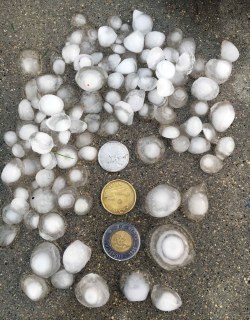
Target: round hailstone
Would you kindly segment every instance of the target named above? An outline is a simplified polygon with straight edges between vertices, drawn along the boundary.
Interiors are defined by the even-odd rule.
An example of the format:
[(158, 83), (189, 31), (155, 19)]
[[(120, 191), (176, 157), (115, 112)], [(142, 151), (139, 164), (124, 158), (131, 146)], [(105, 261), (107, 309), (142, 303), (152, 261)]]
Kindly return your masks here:
[(66, 249), (64, 252), (63, 257), (63, 264), (66, 271), (72, 274), (74, 274), (80, 272), (85, 266), (90, 259), (91, 255), (91, 248), (83, 243), (83, 242), (79, 240), (76, 240), (70, 244)]
[(133, 17), (132, 24), (133, 30), (137, 30), (141, 32), (145, 35), (149, 32), (152, 31), (153, 26), (153, 22), (151, 17), (148, 15), (138, 10), (134, 10), (133, 13)]
[(72, 15), (71, 24), (73, 26), (79, 28), (83, 27), (87, 22), (86, 18), (83, 14), (79, 13)]
[[(99, 92), (84, 92), (82, 95), (81, 100), (81, 104), (83, 104), (83, 106), (82, 111), (85, 113), (99, 113), (102, 111), (103, 99)], [(81, 115), (79, 119), (81, 118), (82, 114)]]
[(178, 60), (176, 64), (176, 71), (179, 72), (189, 75), (192, 71), (195, 60), (195, 58), (193, 54), (191, 53), (185, 52), (180, 55)]
[(115, 118), (111, 116), (112, 117), (110, 117), (102, 122), (99, 132), (99, 135), (102, 136), (108, 136), (113, 135), (117, 133), (119, 129), (119, 123)]
[(25, 188), (21, 187), (18, 187), (14, 190), (13, 194), (15, 199), (16, 198), (21, 198), (27, 201), (29, 198), (29, 191)]
[(147, 56), (147, 57), (146, 61), (149, 69), (155, 70), (156, 68), (156, 67), (160, 61), (164, 60), (164, 54), (163, 50), (159, 47), (154, 47), (154, 48), (150, 50)]
[(182, 124), (182, 126), (188, 136), (189, 135), (191, 137), (195, 137), (199, 135), (203, 128), (202, 122), (201, 121), (198, 117), (194, 116), (190, 118), (186, 121), (186, 122)]
[(178, 47), (181, 42), (183, 37), (183, 33), (181, 29), (177, 28), (176, 28), (168, 34), (167, 39), (167, 45), (170, 47)]
[(165, 40), (165, 36), (164, 33), (157, 31), (152, 31), (148, 33), (147, 33), (145, 37), (145, 47), (151, 49), (157, 47), (161, 47), (163, 44)]
[(58, 176), (55, 180), (52, 187), (52, 190), (57, 196), (61, 190), (66, 187), (66, 180), (64, 176)]
[(15, 224), (19, 224), (23, 219), (23, 214), (17, 210), (16, 210), (9, 205), (7, 206), (5, 206), (2, 211), (2, 218), (5, 223), (11, 225)]
[(45, 240), (52, 241), (54, 241), (60, 238), (64, 235), (66, 229), (66, 225), (65, 221), (63, 217), (57, 213), (53, 212), (50, 212), (50, 213), (43, 215), (40, 216), (38, 227), (39, 231), (39, 235)]
[(160, 135), (165, 138), (170, 139), (174, 139), (178, 137), (179, 137), (180, 133), (180, 131), (178, 127), (173, 125), (172, 126), (170, 125), (161, 125), (159, 131)]
[(219, 93), (219, 87), (217, 83), (213, 80), (209, 78), (205, 77), (201, 77), (199, 78), (193, 82), (191, 89), (191, 91), (192, 95), (196, 97), (198, 100), (202, 100), (207, 101), (215, 99)]
[(171, 47), (167, 47), (163, 49), (165, 59), (170, 62), (174, 63), (178, 63), (177, 62), (179, 58), (179, 52), (175, 49)]
[(105, 96), (105, 101), (109, 103), (110, 105), (114, 105), (120, 101), (121, 101), (121, 97), (119, 93), (115, 91), (111, 90), (112, 91), (108, 91)]
[(208, 113), (209, 109), (209, 106), (206, 101), (196, 101), (192, 103), (190, 109), (191, 113), (195, 115), (196, 116), (201, 117), (199, 116), (204, 116)]
[(98, 131), (100, 126), (100, 120), (101, 118), (99, 114), (89, 114), (85, 116), (84, 120), (87, 124), (87, 129), (89, 132), (94, 133)]
[(68, 173), (68, 184), (72, 185), (76, 187), (81, 187), (85, 185), (88, 181), (89, 175), (90, 175), (88, 170), (86, 167), (82, 166), (78, 167), (75, 167), (71, 169)]
[(40, 163), (38, 158), (34, 156), (30, 157), (32, 158), (27, 158), (23, 159), (23, 174), (29, 176), (34, 176), (41, 168)]
[(89, 67), (84, 67), (80, 69), (77, 73), (75, 77), (76, 82), (80, 88), (81, 88), (86, 91), (91, 92), (97, 91), (101, 89), (105, 83), (106, 80), (108, 76), (106, 72), (101, 68), (96, 66), (93, 66)]
[(117, 35), (113, 29), (111, 27), (107, 26), (103, 26), (98, 29), (98, 39), (100, 46), (105, 47), (110, 47), (115, 41), (117, 37)]
[(27, 229), (32, 230), (36, 229), (38, 227), (39, 219), (40, 219), (40, 215), (36, 212), (33, 210), (32, 210), (28, 212), (24, 215), (24, 223), (27, 228)]
[(200, 160), (200, 166), (203, 171), (209, 174), (211, 174), (219, 172), (223, 167), (223, 163), (220, 159), (215, 156), (210, 154), (205, 154)]
[(177, 210), (180, 205), (181, 201), (181, 196), (178, 190), (175, 188), (169, 185), (165, 184), (162, 184), (157, 186), (150, 191), (148, 193), (145, 200), (145, 206), (146, 212), (150, 214), (151, 216), (160, 218), (165, 217)]
[(175, 73), (175, 68), (174, 64), (169, 61), (165, 60), (161, 60), (156, 66), (156, 75), (158, 79), (162, 78), (169, 79), (173, 78)]
[(181, 86), (185, 86), (187, 84), (188, 80), (188, 76), (186, 74), (179, 72), (176, 70), (174, 77), (171, 80), (172, 84), (177, 87)]
[(130, 34), (124, 39), (124, 45), (126, 49), (130, 51), (135, 53), (139, 53), (143, 50), (144, 44), (144, 35), (139, 31), (135, 31)]
[(18, 108), (19, 119), (26, 121), (30, 121), (34, 119), (34, 111), (29, 100), (25, 99), (24, 99), (19, 103)]
[(22, 71), (27, 74), (34, 75), (36, 75), (40, 73), (41, 71), (41, 65), (39, 55), (36, 51), (32, 50), (23, 50), (21, 54), (20, 59)]
[(15, 182), (19, 180), (22, 174), (22, 166), (23, 168), (22, 161), (19, 159), (14, 159), (12, 160), (6, 164), (2, 171), (1, 175), (1, 179), (4, 183), (9, 184), (15, 183)]
[(205, 75), (210, 78), (217, 82), (219, 84), (221, 84), (227, 81), (229, 78), (231, 74), (232, 70), (232, 63), (228, 61), (219, 59), (211, 59), (206, 63), (205, 70)]
[(37, 183), (40, 188), (41, 186), (41, 188), (50, 186), (53, 182), (55, 178), (55, 175), (53, 171), (51, 170), (43, 169), (39, 171), (38, 171), (35, 178)]
[(157, 91), (158, 95), (162, 97), (166, 97), (171, 96), (174, 92), (174, 87), (171, 81), (167, 79), (163, 78), (160, 78), (157, 82)]
[(10, 245), (15, 239), (19, 229), (15, 226), (13, 225), (9, 225), (5, 224), (0, 226), (0, 247), (5, 247)]
[(86, 146), (90, 145), (93, 141), (93, 134), (92, 134), (88, 132), (85, 132), (79, 135), (77, 135), (75, 144), (78, 149), (79, 147), (79, 149), (85, 146)]
[(147, 275), (140, 271), (135, 271), (128, 274), (123, 274), (120, 280), (120, 286), (121, 290), (124, 294), (128, 301), (134, 302), (138, 301), (142, 301), (146, 300), (147, 297), (150, 290), (150, 284)]
[(57, 162), (56, 157), (54, 153), (50, 152), (49, 153), (43, 154), (42, 154), (40, 158), (40, 162), (43, 168), (47, 169), (48, 170), (52, 170), (55, 166), (56, 168)]
[(55, 288), (60, 289), (67, 289), (71, 287), (74, 281), (74, 275), (73, 275), (69, 273), (64, 269), (62, 269), (57, 272), (51, 277), (51, 283)]
[(118, 30), (120, 29), (122, 25), (122, 21), (120, 17), (118, 16), (111, 16), (108, 20), (109, 25), (113, 28), (113, 29)]
[(51, 189), (47, 188), (38, 188), (31, 194), (30, 203), (31, 207), (39, 213), (44, 214), (49, 212), (55, 208), (56, 204), (56, 196), (54, 192)]
[(53, 131), (59, 132), (68, 130), (71, 126), (71, 118), (67, 115), (64, 113), (58, 113), (56, 114), (55, 114), (46, 120), (46, 122), (45, 122), (48, 128)]
[(233, 138), (231, 137), (222, 137), (218, 142), (215, 148), (215, 153), (217, 157), (221, 160), (223, 160), (228, 157), (232, 154), (235, 148), (235, 143)]
[(27, 296), (27, 297), (33, 301), (38, 301), (44, 298), (49, 292), (49, 288), (45, 280), (37, 276), (32, 274), (24, 277), (21, 280), (21, 287), (23, 291)]
[(33, 134), (37, 132), (38, 132), (38, 127), (36, 125), (29, 123), (31, 124), (25, 124), (20, 127), (17, 129), (18, 133), (18, 135), (20, 138), (21, 139), (27, 141), (31, 136)]
[(116, 67), (115, 71), (121, 73), (125, 75), (128, 74), (135, 72), (136, 72), (137, 68), (137, 63), (135, 59), (133, 58), (127, 58), (123, 60), (122, 60), (118, 66)]
[(235, 62), (239, 57), (239, 52), (237, 48), (232, 42), (225, 40), (223, 40), (221, 46), (221, 58), (230, 62)]
[(96, 274), (92, 273), (85, 275), (77, 284), (75, 288), (75, 294), (78, 301), (83, 305), (89, 308), (93, 308), (100, 307), (106, 304), (109, 299), (110, 295), (108, 286), (106, 281), (100, 276)]
[(120, 44), (113, 44), (112, 46), (111, 44), (111, 48), (114, 53), (120, 54), (124, 54), (126, 51), (124, 47), (125, 46), (123, 46)]
[(72, 167), (77, 163), (78, 159), (77, 151), (76, 151), (74, 147), (69, 146), (65, 146), (57, 150), (56, 155), (57, 160), (57, 164), (60, 169), (67, 169)]
[(206, 139), (207, 140), (212, 143), (215, 144), (219, 141), (218, 140), (217, 134), (213, 126), (209, 123), (203, 123), (203, 133)]
[(134, 112), (135, 112), (139, 111), (142, 107), (144, 103), (145, 99), (145, 91), (143, 90), (138, 90), (134, 89), (136, 90), (131, 90), (126, 96), (124, 100), (125, 100), (125, 102), (129, 104), (132, 108)]
[(160, 106), (161, 106), (167, 103), (167, 99), (166, 97), (162, 97), (158, 95), (157, 90), (158, 89), (155, 89), (149, 92), (148, 93), (148, 98), (149, 102), (153, 104), (153, 105)]
[(43, 278), (47, 278), (51, 277), (54, 273), (58, 271), (60, 267), (60, 254), (58, 249), (54, 244), (47, 242), (43, 242), (35, 248), (32, 252), (30, 260), (30, 263), (32, 271), (37, 275)]
[(23, 215), (28, 212), (29, 208), (29, 204), (25, 199), (21, 198), (14, 198), (11, 202), (10, 206), (11, 208), (12, 209), (18, 212), (22, 215)]
[(193, 137), (190, 141), (190, 145), (188, 149), (188, 153), (189, 152), (193, 154), (201, 154), (206, 152), (210, 150), (211, 146), (209, 141), (202, 137)]
[(93, 57), (92, 59), (91, 55), (85, 54), (81, 54), (75, 58), (74, 63), (74, 70), (78, 71), (80, 69), (84, 67), (88, 67), (93, 65)]
[(124, 78), (123, 74), (122, 74), (119, 72), (116, 72), (109, 74), (108, 79), (108, 85), (109, 87), (117, 90), (120, 89), (124, 82)]
[(62, 99), (55, 95), (49, 94), (47, 94), (42, 97), (39, 102), (39, 110), (48, 116), (51, 116), (55, 114), (60, 113), (62, 112), (64, 107), (64, 103)]
[(128, 74), (125, 79), (125, 88), (127, 92), (132, 91), (130, 90), (136, 89), (136, 88), (138, 85), (139, 81), (139, 77), (137, 73), (133, 72), (133, 73)]
[[(70, 133), (80, 133), (84, 132), (87, 128), (87, 126), (86, 122), (85, 122), (77, 119), (73, 119), (71, 120)], [(70, 134), (69, 137), (68, 137), (68, 133), (66, 133), (66, 137), (65, 136), (66, 143), (63, 144), (67, 144), (67, 143), (69, 139), (66, 138), (71, 138), (70, 137)]]
[(82, 148), (81, 148), (78, 153), (79, 158), (84, 160), (87, 161), (94, 161), (98, 158), (97, 157), (98, 152), (96, 148), (92, 146), (86, 146)]
[(202, 58), (197, 57), (195, 61), (193, 67), (191, 74), (192, 77), (196, 79), (205, 75), (205, 67), (206, 61)]
[(231, 104), (230, 102), (226, 101), (222, 102), (219, 102), (213, 105), (210, 110), (210, 119), (212, 124), (216, 131), (221, 132), (223, 132), (227, 130), (233, 122), (235, 117), (235, 113), (234, 108)]
[(17, 137), (16, 133), (13, 131), (8, 131), (6, 132), (5, 132), (3, 137), (4, 141), (6, 144), (7, 145), (10, 147), (11, 147), (16, 143), (18, 138)]
[(164, 105), (160, 107), (155, 107), (154, 110), (154, 116), (155, 120), (159, 122), (160, 124), (164, 124), (166, 125), (170, 124), (174, 122), (176, 118), (177, 117), (175, 112), (174, 112), (172, 108), (171, 108), (166, 105)]
[[(62, 78), (59, 76), (48, 74), (47, 74), (39, 76), (36, 80), (37, 90), (42, 94), (47, 94), (56, 92), (62, 84), (63, 82)], [(28, 97), (27, 98), (30, 100)]]
[(188, 96), (187, 92), (184, 88), (178, 87), (177, 87), (172, 95), (168, 98), (169, 106), (170, 106), (174, 108), (180, 108), (186, 105), (186, 104), (188, 100)]
[(78, 215), (84, 215), (88, 213), (91, 209), (93, 205), (93, 199), (90, 195), (86, 194), (76, 200), (74, 207), (74, 212)]
[(165, 152), (165, 146), (163, 142), (155, 136), (151, 135), (152, 136), (144, 137), (138, 140), (137, 145), (137, 153), (139, 157), (144, 163), (148, 164), (152, 164), (158, 162), (163, 156)]
[(66, 189), (62, 189), (58, 195), (58, 203), (59, 207), (63, 210), (67, 210), (73, 207), (75, 202), (76, 194), (76, 190), (72, 188), (64, 188)]
[(126, 146), (123, 144), (117, 141), (110, 141), (106, 143), (99, 149), (98, 156), (98, 161), (101, 167), (105, 170), (111, 172), (117, 172), (122, 170), (128, 165), (129, 161), (129, 152)]
[(55, 74), (58, 75), (63, 75), (65, 71), (65, 61), (63, 59), (59, 58), (54, 60), (52, 68)]
[(131, 106), (127, 103), (123, 101), (119, 101), (121, 102), (116, 103), (114, 107), (114, 112), (118, 120), (123, 124), (128, 125), (132, 125), (133, 122), (134, 112)]
[(169, 312), (173, 311), (181, 307), (182, 303), (181, 299), (177, 292), (176, 292), (170, 288), (166, 287), (163, 287), (159, 285), (155, 285), (152, 290), (151, 295), (151, 299), (154, 306), (158, 309), (162, 311)]
[(11, 149), (13, 155), (18, 158), (21, 158), (25, 156), (25, 151), (21, 144), (15, 144), (14, 146), (13, 144), (12, 151)]
[(140, 77), (138, 83), (138, 87), (143, 90), (148, 91), (150, 91), (156, 88), (157, 84), (157, 79), (153, 77), (150, 77), (146, 76), (144, 77)]
[(64, 47), (63, 46), (62, 52), (62, 56), (65, 61), (66, 65), (67, 64), (73, 63), (76, 58), (80, 53), (80, 49), (79, 45), (75, 44), (69, 44)]
[(190, 37), (188, 38), (184, 38), (181, 42), (179, 46), (179, 50), (180, 54), (185, 53), (183, 52), (193, 53), (191, 54), (195, 55), (196, 46), (194, 38)]

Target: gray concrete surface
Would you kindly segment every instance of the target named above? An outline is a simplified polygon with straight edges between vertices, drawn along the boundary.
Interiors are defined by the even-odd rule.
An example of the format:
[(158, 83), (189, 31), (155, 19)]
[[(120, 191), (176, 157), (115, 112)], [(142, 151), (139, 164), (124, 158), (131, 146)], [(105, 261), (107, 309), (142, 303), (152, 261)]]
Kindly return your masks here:
[[(34, 304), (20, 291), (19, 280), (22, 274), (29, 272), (29, 258), (31, 251), (41, 240), (36, 231), (29, 232), (22, 226), (17, 239), (8, 249), (0, 249), (0, 320), (74, 320), (82, 319), (95, 320), (136, 320), (140, 319), (151, 320), (245, 320), (249, 319), (249, 302), (247, 294), (250, 284), (249, 263), (249, 233), (247, 234), (249, 219), (249, 160), (247, 150), (247, 137), (249, 137), (249, 39), (249, 8), (247, 0), (197, 1), (174, 0), (166, 1), (146, 1), (128, 0), (124, 1), (32, 0), (2, 0), (0, 4), (1, 52), (0, 82), (1, 88), (1, 132), (15, 128), (18, 103), (23, 96), (22, 90), (24, 79), (19, 72), (18, 57), (21, 50), (27, 48), (37, 48), (43, 57), (44, 71), (48, 70), (49, 58), (54, 49), (60, 51), (64, 40), (70, 29), (70, 19), (74, 12), (83, 12), (94, 25), (103, 25), (109, 15), (120, 14), (125, 21), (130, 20), (133, 9), (138, 8), (150, 14), (154, 19), (155, 29), (166, 32), (171, 28), (179, 26), (188, 35), (192, 35), (196, 39), (199, 53), (208, 59), (219, 55), (220, 42), (225, 38), (234, 42), (240, 50), (240, 59), (234, 65), (233, 74), (229, 81), (221, 86), (221, 92), (216, 100), (229, 99), (235, 107), (237, 115), (235, 122), (227, 133), (235, 138), (237, 147), (232, 157), (225, 161), (224, 169), (216, 175), (209, 176), (201, 172), (198, 166), (198, 157), (188, 154), (178, 155), (172, 152), (168, 144), (165, 159), (152, 166), (147, 166), (138, 161), (134, 153), (136, 140), (140, 137), (157, 132), (157, 124), (136, 119), (135, 124), (131, 129), (123, 128), (116, 137), (128, 146), (132, 154), (129, 166), (119, 174), (108, 174), (95, 165), (91, 167), (91, 178), (86, 190), (91, 192), (95, 197), (95, 204), (91, 214), (81, 218), (68, 211), (66, 215), (68, 226), (66, 235), (57, 242), (62, 251), (72, 241), (77, 238), (86, 241), (93, 249), (92, 259), (77, 279), (89, 272), (97, 272), (107, 279), (111, 290), (111, 298), (107, 305), (100, 309), (90, 310), (83, 307), (75, 299), (73, 289), (63, 291), (53, 290), (45, 300)], [(103, 253), (100, 242), (103, 232), (107, 226), (119, 219), (106, 213), (100, 204), (99, 197), (102, 186), (108, 181), (117, 177), (124, 178), (133, 183), (138, 193), (138, 201), (134, 210), (123, 219), (137, 225), (142, 237), (142, 247), (137, 256), (130, 261), (121, 263), (112, 261)], [(143, 200), (148, 190), (159, 183), (166, 182), (174, 185), (182, 191), (204, 180), (208, 185), (210, 204), (209, 214), (204, 222), (198, 224), (188, 221), (179, 210), (168, 219), (158, 220), (146, 215), (143, 209)], [(193, 237), (196, 249), (196, 261), (179, 271), (165, 272), (152, 261), (147, 252), (147, 234), (152, 227), (168, 221), (175, 221), (187, 228)], [(151, 274), (154, 282), (168, 285), (176, 289), (183, 299), (183, 306), (175, 312), (165, 314), (153, 308), (149, 298), (143, 303), (128, 303), (118, 289), (118, 278), (123, 271), (133, 270), (138, 268), (148, 270)], [(1, 186), (1, 207), (11, 199), (11, 194), (5, 186)], [(2, 166), (10, 157), (10, 151), (1, 142), (1, 154)], [(97, 138), (94, 143), (99, 147), (106, 139)]]

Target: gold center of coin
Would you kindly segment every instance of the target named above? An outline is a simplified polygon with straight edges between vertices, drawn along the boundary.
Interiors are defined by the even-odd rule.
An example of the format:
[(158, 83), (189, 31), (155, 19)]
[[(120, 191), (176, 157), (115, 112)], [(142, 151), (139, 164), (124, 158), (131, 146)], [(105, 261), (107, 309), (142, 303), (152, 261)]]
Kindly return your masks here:
[(101, 194), (101, 199), (103, 207), (109, 212), (113, 214), (120, 215), (125, 214), (132, 210), (135, 204), (136, 200), (136, 194), (135, 190), (132, 185), (128, 182), (124, 180), (117, 179), (109, 182), (104, 187)]
[(118, 231), (116, 231), (111, 237), (111, 245), (113, 249), (117, 252), (122, 253), (126, 252), (132, 247), (133, 241), (132, 236), (128, 233), (126, 231), (120, 230)]

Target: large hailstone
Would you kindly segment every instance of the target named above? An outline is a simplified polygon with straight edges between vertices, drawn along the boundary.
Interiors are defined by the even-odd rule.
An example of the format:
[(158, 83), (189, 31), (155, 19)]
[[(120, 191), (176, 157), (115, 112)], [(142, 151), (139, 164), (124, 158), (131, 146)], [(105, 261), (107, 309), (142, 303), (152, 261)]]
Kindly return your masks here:
[(151, 299), (154, 306), (159, 310), (168, 312), (173, 311), (181, 307), (182, 303), (181, 299), (177, 292), (176, 292), (170, 288), (161, 286), (159, 285), (155, 285), (152, 290), (151, 295)]
[(136, 30), (142, 32), (145, 36), (148, 32), (152, 31), (153, 26), (153, 22), (152, 18), (148, 15), (138, 10), (134, 10), (133, 13), (133, 17), (132, 24), (133, 30)]
[(139, 53), (143, 50), (144, 44), (144, 35), (139, 31), (135, 31), (130, 34), (124, 39), (124, 45), (126, 49), (130, 51), (135, 53)]
[(50, 241), (54, 241), (58, 239), (64, 235), (66, 228), (66, 224), (64, 219), (63, 216), (62, 216), (55, 212), (51, 212), (47, 214), (45, 214), (40, 216), (38, 227), (39, 231), (39, 235), (44, 239)]
[(42, 97), (39, 102), (39, 110), (45, 114), (49, 116), (62, 112), (64, 107), (64, 103), (62, 99), (55, 95), (49, 94), (47, 94)]
[(225, 40), (223, 40), (221, 46), (221, 58), (230, 62), (235, 62), (239, 57), (239, 52), (237, 48), (232, 42)]
[(193, 137), (190, 141), (190, 145), (188, 149), (188, 153), (189, 152), (193, 154), (201, 154), (206, 152), (209, 151), (211, 146), (209, 141), (202, 137)]
[(210, 119), (212, 124), (216, 131), (221, 132), (223, 132), (227, 130), (233, 122), (235, 117), (235, 113), (234, 108), (230, 102), (226, 101), (222, 102), (219, 102), (213, 105), (210, 110)]
[(137, 63), (135, 59), (133, 58), (127, 58), (123, 60), (122, 60), (118, 66), (116, 67), (115, 71), (125, 75), (135, 72), (136, 72), (137, 68)]
[(101, 89), (105, 83), (108, 76), (106, 72), (104, 69), (96, 66), (92, 66), (90, 67), (84, 67), (79, 70), (76, 75), (75, 80), (79, 87), (86, 91), (92, 92), (97, 91)]
[(22, 175), (22, 171), (23, 167), (22, 162), (21, 160), (16, 158), (16, 159), (11, 160), (9, 163), (7, 163), (2, 171), (1, 175), (1, 179), (4, 183), (9, 184), (15, 183), (15, 182), (19, 180)]
[(231, 74), (232, 70), (232, 63), (228, 61), (219, 59), (211, 59), (206, 63), (205, 70), (205, 75), (210, 78), (217, 82), (219, 84), (221, 84), (227, 81), (229, 78)]
[(18, 228), (18, 227), (14, 225), (9, 225), (5, 224), (0, 226), (0, 247), (5, 247), (10, 245), (15, 239), (19, 229)]
[(143, 90), (139, 90), (133, 89), (135, 90), (131, 90), (126, 96), (124, 100), (131, 106), (134, 112), (136, 112), (140, 110), (143, 106), (145, 98), (145, 91)]
[(219, 158), (215, 156), (210, 154), (205, 154), (200, 160), (200, 168), (206, 173), (213, 174), (219, 172), (223, 167), (223, 162)]
[(51, 189), (47, 188), (38, 188), (31, 194), (30, 203), (31, 207), (37, 211), (38, 213), (45, 214), (49, 212), (55, 208), (56, 204), (56, 196), (54, 192)]
[(150, 191), (148, 193), (146, 197), (145, 204), (145, 208), (147, 212), (148, 213), (152, 216), (160, 218), (165, 217), (169, 215), (175, 211), (180, 206), (181, 200), (181, 196), (178, 190), (175, 188), (169, 185), (165, 184), (162, 184), (157, 186)]
[(39, 55), (36, 51), (32, 50), (23, 50), (20, 57), (21, 67), (23, 72), (32, 75), (36, 75), (40, 73), (41, 71), (41, 64), (40, 60)]
[(29, 100), (25, 99), (24, 99), (19, 103), (18, 108), (19, 119), (26, 121), (30, 121), (34, 119), (34, 111)]
[(21, 287), (23, 291), (27, 296), (27, 297), (33, 301), (38, 301), (44, 298), (49, 292), (49, 288), (46, 281), (36, 275), (32, 274), (24, 277), (21, 280)]
[(122, 124), (128, 125), (132, 125), (133, 122), (134, 112), (131, 106), (127, 103), (123, 101), (119, 101), (121, 102), (116, 103), (114, 107), (114, 111), (117, 118)]
[(233, 150), (234, 152), (235, 144), (234, 139), (231, 137), (222, 137), (218, 142), (215, 148), (215, 153), (217, 157), (221, 160), (223, 160), (232, 154)]
[(74, 275), (73, 275), (69, 273), (64, 269), (62, 269), (57, 272), (51, 277), (51, 283), (55, 288), (60, 289), (67, 289), (72, 286), (72, 285), (74, 281)]
[(201, 77), (199, 78), (193, 82), (191, 89), (191, 91), (192, 95), (196, 97), (198, 100), (202, 100), (207, 101), (215, 99), (219, 93), (219, 87), (217, 83), (213, 80), (209, 78), (205, 77)]
[(112, 45), (115, 41), (117, 37), (117, 35), (113, 29), (111, 27), (107, 26), (103, 26), (98, 29), (98, 38), (99, 44), (103, 47), (108, 47)]
[(72, 121), (70, 117), (64, 113), (62, 112), (63, 113), (58, 113), (53, 115), (45, 121), (46, 125), (50, 130), (58, 132), (63, 132), (67, 130), (71, 127), (71, 123)]
[(158, 162), (163, 156), (165, 152), (165, 146), (163, 142), (155, 136), (151, 135), (152, 136), (144, 137), (138, 140), (137, 145), (137, 153), (139, 157), (144, 163), (151, 164)]
[(146, 300), (147, 297), (150, 290), (150, 285), (148, 277), (148, 275), (143, 272), (139, 271), (135, 271), (128, 274), (123, 274), (120, 280), (120, 287), (125, 296), (129, 301), (133, 302), (138, 301), (142, 301)]
[(56, 155), (57, 160), (57, 164), (60, 169), (67, 169), (72, 167), (77, 163), (78, 159), (77, 151), (76, 151), (74, 147), (70, 146), (66, 146), (57, 150)]

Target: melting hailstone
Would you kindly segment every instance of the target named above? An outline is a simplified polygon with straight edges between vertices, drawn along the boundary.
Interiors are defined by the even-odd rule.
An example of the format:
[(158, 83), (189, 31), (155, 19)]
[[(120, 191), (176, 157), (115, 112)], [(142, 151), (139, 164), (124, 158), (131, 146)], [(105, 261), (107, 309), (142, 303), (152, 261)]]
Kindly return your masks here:
[(154, 306), (158, 309), (162, 311), (169, 312), (173, 311), (181, 307), (182, 303), (181, 299), (177, 292), (168, 287), (164, 287), (160, 285), (155, 285), (152, 290), (151, 295), (151, 299)]
[(120, 287), (125, 296), (129, 301), (133, 302), (138, 301), (142, 301), (146, 300), (147, 297), (150, 290), (150, 284), (148, 279), (148, 275), (143, 272), (139, 271), (135, 271), (128, 274), (123, 274), (120, 280)]

